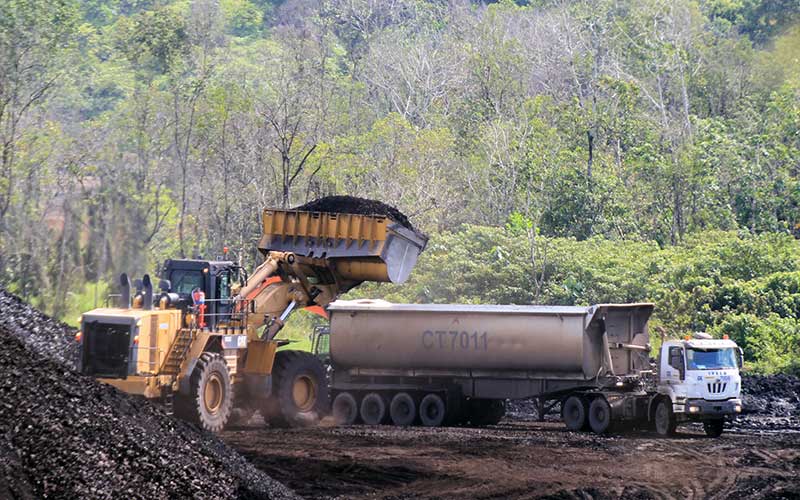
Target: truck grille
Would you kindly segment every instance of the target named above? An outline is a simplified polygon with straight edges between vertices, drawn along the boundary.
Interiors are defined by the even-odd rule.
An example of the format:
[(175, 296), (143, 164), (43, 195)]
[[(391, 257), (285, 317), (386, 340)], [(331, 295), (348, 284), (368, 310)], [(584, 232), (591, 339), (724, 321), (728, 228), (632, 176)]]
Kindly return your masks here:
[(727, 383), (707, 383), (708, 391), (711, 394), (719, 394), (725, 392), (727, 384)]
[(130, 348), (130, 325), (108, 324), (92, 322), (84, 325), (84, 336), (82, 340), (82, 360), (83, 374), (105, 377), (124, 378), (128, 375), (128, 364)]

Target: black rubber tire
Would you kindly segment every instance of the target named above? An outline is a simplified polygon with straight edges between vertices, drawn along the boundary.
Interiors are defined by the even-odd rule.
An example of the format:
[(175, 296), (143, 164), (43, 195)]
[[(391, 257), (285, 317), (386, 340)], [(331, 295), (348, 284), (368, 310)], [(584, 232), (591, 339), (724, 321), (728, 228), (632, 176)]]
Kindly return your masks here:
[(654, 422), (656, 433), (664, 437), (668, 437), (674, 435), (677, 425), (675, 417), (672, 410), (672, 402), (667, 398), (662, 398), (657, 403), (654, 415)]
[(709, 437), (715, 438), (720, 437), (723, 432), (724, 428), (724, 419), (715, 419), (711, 420), (703, 421), (703, 427), (706, 434)]
[(505, 405), (505, 400), (472, 399), (469, 401), (470, 407), (470, 425), (477, 426), (496, 425), (505, 415), (506, 410)]
[(329, 390), (324, 366), (318, 358), (310, 353), (302, 351), (285, 350), (277, 352), (272, 370), (273, 394), (262, 404), (262, 414), (272, 427), (306, 427), (316, 425), (329, 410)]
[(369, 425), (379, 425), (385, 422), (387, 415), (387, 405), (383, 397), (380, 394), (372, 392), (365, 395), (361, 402), (360, 409), (360, 417), (364, 424)]
[(592, 431), (597, 434), (604, 434), (610, 430), (612, 418), (611, 408), (606, 398), (602, 396), (598, 396), (593, 399), (589, 406), (588, 417), (589, 425)]
[(398, 426), (412, 426), (416, 418), (416, 404), (412, 396), (405, 392), (401, 392), (394, 395), (390, 403), (389, 410), (389, 414), (393, 425)]
[(179, 416), (195, 423), (200, 427), (211, 432), (218, 432), (222, 430), (229, 420), (234, 400), (233, 389), (227, 364), (222, 356), (216, 353), (204, 352), (200, 356), (190, 377), (190, 393), (188, 397), (176, 396), (175, 404), (177, 405), (176, 411)]
[(421, 424), (428, 427), (436, 427), (441, 426), (444, 421), (446, 413), (446, 406), (442, 397), (434, 393), (430, 393), (423, 397), (419, 406), (419, 415)]
[(567, 398), (562, 405), (562, 419), (569, 430), (576, 431), (586, 430), (588, 424), (588, 405), (584, 398), (574, 395)]
[(332, 404), (332, 415), (337, 425), (352, 425), (356, 423), (359, 415), (359, 406), (354, 396), (348, 392), (342, 392), (335, 397)]

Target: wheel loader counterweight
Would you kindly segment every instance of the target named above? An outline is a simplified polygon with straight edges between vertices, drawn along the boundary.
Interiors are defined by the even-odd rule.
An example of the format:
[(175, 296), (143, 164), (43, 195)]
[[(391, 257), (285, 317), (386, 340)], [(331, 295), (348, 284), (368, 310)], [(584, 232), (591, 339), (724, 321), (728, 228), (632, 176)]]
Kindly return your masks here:
[(271, 425), (301, 426), (315, 423), (328, 406), (328, 392), (324, 368), (317, 358), (301, 351), (276, 350), (282, 342), (274, 338), (290, 314), (298, 308), (323, 308), (341, 294), (365, 281), (405, 282), (428, 238), (385, 216), (290, 210), (264, 210), (263, 231), (258, 247), (265, 260), (251, 275), (231, 261), (167, 260), (161, 274), (160, 291), (155, 294), (149, 275), (131, 284), (126, 274), (121, 276), (119, 307), (94, 309), (81, 317), (81, 371), (126, 392), (164, 401), (177, 415), (212, 431), (220, 431), (233, 416), (239, 418), (259, 409)]

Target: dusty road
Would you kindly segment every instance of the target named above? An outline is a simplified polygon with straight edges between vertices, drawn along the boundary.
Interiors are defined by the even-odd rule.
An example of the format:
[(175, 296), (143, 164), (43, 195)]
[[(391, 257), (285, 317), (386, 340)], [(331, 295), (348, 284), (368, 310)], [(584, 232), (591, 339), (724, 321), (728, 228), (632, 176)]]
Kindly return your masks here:
[(604, 437), (584, 433), (570, 433), (558, 422), (526, 422), (509, 420), (490, 428), (419, 428), (367, 427), (321, 428), (309, 430), (273, 430), (254, 425), (225, 432), (223, 438), (256, 466), (303, 495), (314, 498), (637, 498), (800, 498), (800, 433), (779, 433), (727, 432), (719, 439), (706, 438), (700, 429), (683, 428), (677, 437), (663, 440), (643, 431)]

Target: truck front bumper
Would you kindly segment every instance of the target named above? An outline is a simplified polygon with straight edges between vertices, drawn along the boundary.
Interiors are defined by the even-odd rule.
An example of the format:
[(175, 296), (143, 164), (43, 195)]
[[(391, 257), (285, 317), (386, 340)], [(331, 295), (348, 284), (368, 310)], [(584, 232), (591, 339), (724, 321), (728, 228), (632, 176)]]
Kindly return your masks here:
[(685, 405), (685, 414), (690, 417), (717, 417), (734, 416), (739, 415), (742, 411), (742, 402), (738, 399), (729, 399), (731, 400), (720, 401), (698, 400), (688, 400)]

